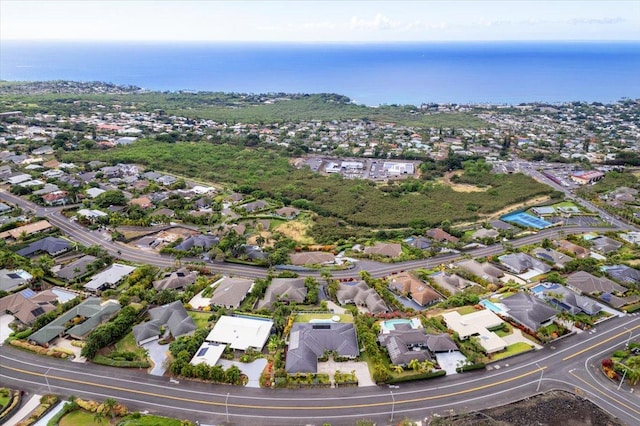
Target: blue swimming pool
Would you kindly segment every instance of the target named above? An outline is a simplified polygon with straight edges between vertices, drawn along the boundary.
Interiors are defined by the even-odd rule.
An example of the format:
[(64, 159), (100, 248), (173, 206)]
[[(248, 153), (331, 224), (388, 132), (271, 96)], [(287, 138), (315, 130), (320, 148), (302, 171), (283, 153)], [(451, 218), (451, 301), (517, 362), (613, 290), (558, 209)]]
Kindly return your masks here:
[(407, 324), (409, 325), (413, 322), (409, 319), (390, 319), (392, 320), (387, 320), (382, 323), (382, 326), (388, 330), (395, 330), (395, 325), (402, 324)]
[(559, 287), (561, 285), (554, 283), (544, 283), (542, 284), (538, 284), (535, 286), (531, 288), (531, 291), (535, 293), (541, 293), (545, 291), (546, 290), (553, 290)]
[(524, 212), (517, 212), (500, 217), (503, 221), (515, 223), (522, 226), (527, 227), (539, 229), (543, 229), (552, 225), (553, 224), (547, 221), (531, 215)]
[(490, 301), (486, 299), (482, 300), (478, 303), (487, 309), (495, 313), (503, 313), (503, 311), (501, 308)]

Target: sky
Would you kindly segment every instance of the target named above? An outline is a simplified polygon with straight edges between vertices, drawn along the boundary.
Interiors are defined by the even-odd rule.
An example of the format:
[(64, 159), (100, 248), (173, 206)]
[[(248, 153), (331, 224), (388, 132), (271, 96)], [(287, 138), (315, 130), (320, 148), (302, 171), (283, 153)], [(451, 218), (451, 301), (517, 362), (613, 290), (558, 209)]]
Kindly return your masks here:
[(440, 41), (526, 41), (530, 40), (585, 41), (602, 41), (619, 40), (640, 41), (640, 0), (613, 1), (585, 0), (532, 1), (516, 0), (490, 1), (477, 0), (419, 1), (205, 1), (131, 1), (123, 0), (101, 1), (82, 0), (64, 1), (0, 0), (0, 40), (141, 41), (284, 42), (417, 42)]

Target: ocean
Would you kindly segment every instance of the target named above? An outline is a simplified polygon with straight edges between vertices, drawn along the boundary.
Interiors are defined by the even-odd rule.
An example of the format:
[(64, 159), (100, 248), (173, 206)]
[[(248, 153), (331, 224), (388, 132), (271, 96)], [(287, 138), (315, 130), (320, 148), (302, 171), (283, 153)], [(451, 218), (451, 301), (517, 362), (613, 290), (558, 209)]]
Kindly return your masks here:
[(89, 43), (1, 41), (0, 46), (0, 80), (56, 80), (101, 81), (139, 86), (150, 90), (173, 91), (180, 90), (258, 93), (276, 92), (297, 93), (336, 93), (348, 96), (355, 102), (372, 106), (384, 104), (467, 103), (515, 104), (526, 102), (546, 102), (553, 103), (573, 101), (614, 102), (623, 98), (640, 98), (640, 42), (596, 43), (539, 42), (513, 43), (494, 42), (389, 44), (289, 44), (94, 42)]

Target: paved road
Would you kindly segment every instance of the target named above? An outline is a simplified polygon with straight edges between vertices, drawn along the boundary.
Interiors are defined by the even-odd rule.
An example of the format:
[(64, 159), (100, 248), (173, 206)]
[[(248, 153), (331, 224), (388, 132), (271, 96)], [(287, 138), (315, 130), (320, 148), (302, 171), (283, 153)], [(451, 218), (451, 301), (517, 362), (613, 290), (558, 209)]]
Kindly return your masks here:
[(640, 333), (640, 316), (628, 316), (613, 319), (599, 326), (596, 332), (571, 336), (547, 348), (493, 364), (490, 371), (473, 372), (402, 385), (397, 390), (383, 387), (319, 390), (281, 390), (249, 389), (187, 381), (173, 384), (166, 378), (150, 376), (139, 370), (122, 370), (92, 365), (90, 370), (86, 366), (49, 358), (44, 366), (42, 358), (6, 345), (0, 348), (0, 381), (5, 385), (40, 393), (48, 391), (97, 399), (112, 397), (136, 409), (197, 420), (203, 423), (219, 423), (225, 421), (228, 413), (229, 420), (236, 424), (276, 425), (320, 424), (326, 421), (335, 425), (352, 424), (356, 419), (367, 418), (384, 425), (393, 418), (424, 418), (435, 414), (464, 413), (511, 402), (551, 389), (562, 389), (582, 394), (629, 425), (640, 424), (640, 398), (626, 387), (619, 390), (598, 371), (599, 361), (614, 350), (623, 347), (629, 339), (637, 340)]

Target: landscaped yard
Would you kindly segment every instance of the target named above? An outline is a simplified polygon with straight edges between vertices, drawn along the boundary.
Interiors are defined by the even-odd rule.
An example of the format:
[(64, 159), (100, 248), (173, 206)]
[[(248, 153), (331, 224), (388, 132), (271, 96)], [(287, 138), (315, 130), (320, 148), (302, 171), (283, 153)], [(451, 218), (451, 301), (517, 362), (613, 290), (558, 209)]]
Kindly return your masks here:
[(129, 332), (127, 335), (115, 344), (116, 350), (120, 352), (138, 352), (142, 350), (137, 344), (134, 337), (133, 332)]
[(321, 320), (330, 320), (336, 316), (340, 318), (339, 322), (346, 323), (354, 323), (353, 316), (350, 314), (346, 314), (324, 313), (299, 313), (294, 318), (294, 322), (307, 323), (314, 319)]
[(134, 416), (129, 416), (127, 417), (119, 423), (119, 426), (181, 426), (181, 421), (177, 419), (170, 418), (151, 415), (143, 415), (138, 418), (134, 418)]
[(203, 328), (207, 328), (209, 320), (209, 318), (212, 314), (209, 312), (197, 312), (189, 311), (188, 313), (194, 321), (195, 324), (198, 329)]
[(455, 310), (461, 315), (465, 315), (470, 314), (477, 311), (474, 306), (463, 306)]
[(504, 337), (512, 334), (513, 332), (513, 330), (511, 326), (508, 325), (510, 324), (504, 323), (503, 329), (497, 330), (494, 332), (500, 337)]
[(0, 388), (0, 410), (8, 404), (10, 399), (11, 392), (9, 389), (5, 388)]
[(495, 361), (509, 357), (515, 355), (533, 350), (533, 346), (529, 344), (522, 342), (518, 342), (508, 346), (504, 352), (497, 353), (492, 355), (491, 361)]
[(95, 418), (93, 414), (83, 410), (77, 410), (69, 413), (64, 416), (59, 422), (59, 426), (97, 426), (114, 425), (118, 423), (119, 419), (117, 417), (113, 422), (110, 418), (104, 417), (100, 423), (97, 418)]
[(61, 426), (104, 426), (109, 425), (130, 426), (181, 426), (181, 420), (177, 419), (151, 415), (129, 415), (123, 419), (117, 417), (112, 420), (110, 416), (104, 417), (101, 422), (96, 418), (94, 414), (83, 410), (78, 410), (71, 412), (63, 417), (58, 424)]

